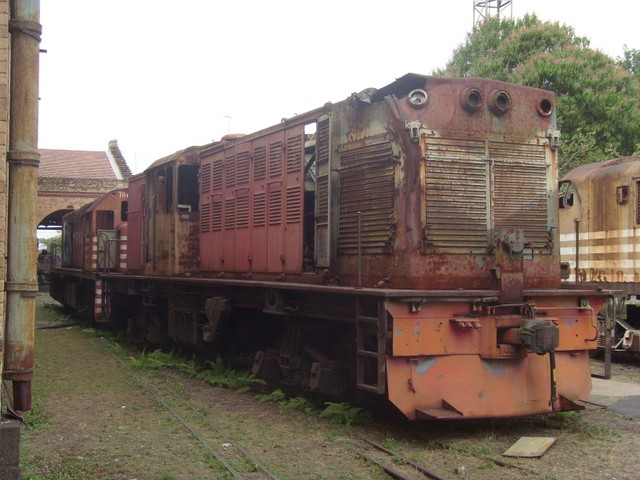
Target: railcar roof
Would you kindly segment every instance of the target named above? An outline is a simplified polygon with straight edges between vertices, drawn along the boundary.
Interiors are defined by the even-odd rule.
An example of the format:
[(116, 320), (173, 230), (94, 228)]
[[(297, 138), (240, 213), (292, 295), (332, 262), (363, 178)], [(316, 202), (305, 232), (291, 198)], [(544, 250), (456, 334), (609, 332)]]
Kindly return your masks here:
[(636, 176), (640, 175), (640, 157), (635, 156), (625, 157), (616, 158), (600, 162), (592, 163), (580, 166), (572, 170), (563, 176), (561, 180), (581, 181), (596, 178), (614, 175), (618, 175), (626, 171)]
[(127, 188), (123, 188), (110, 191), (100, 196), (95, 200), (91, 202), (84, 205), (78, 209), (63, 216), (63, 221), (68, 221), (80, 217), (86, 213), (95, 210), (101, 206), (104, 200), (110, 196), (115, 194), (118, 192), (127, 192)]

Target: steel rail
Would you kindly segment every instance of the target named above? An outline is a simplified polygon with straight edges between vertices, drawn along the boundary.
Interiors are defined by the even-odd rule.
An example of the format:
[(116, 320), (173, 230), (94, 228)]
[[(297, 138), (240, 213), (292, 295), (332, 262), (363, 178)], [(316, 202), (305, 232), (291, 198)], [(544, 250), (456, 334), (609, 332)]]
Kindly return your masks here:
[[(249, 452), (240, 445), (234, 442), (228, 441), (231, 443), (257, 468), (274, 480), (279, 480), (268, 468), (263, 465)], [(188, 407), (203, 421), (219, 434), (228, 440), (230, 437), (221, 428), (217, 426), (207, 417), (198, 411), (191, 405), (187, 404)]]
[[(229, 473), (236, 480), (245, 480), (250, 474), (244, 474), (235, 469), (229, 462), (212, 447), (208, 441), (201, 436), (193, 425), (192, 425), (170, 405), (163, 399), (160, 390), (155, 387), (150, 385), (142, 376), (135, 376), (129, 370), (129, 375), (139, 381), (150, 396), (174, 416), (189, 432)], [(236, 443), (229, 440), (229, 437), (221, 429), (217, 427), (207, 418), (200, 413), (191, 405), (187, 403), (187, 406), (198, 416), (207, 423), (207, 425), (234, 447), (245, 456), (245, 457), (253, 466), (261, 471), (272, 480), (278, 480), (278, 478), (264, 466), (257, 461), (248, 451)], [(111, 353), (122, 367), (126, 367), (123, 361), (112, 351)]]
[[(396, 458), (400, 460), (405, 464), (413, 468), (416, 472), (425, 476), (433, 480), (446, 480), (445, 478), (425, 467), (411, 460), (396, 452), (390, 450), (377, 443), (363, 437), (358, 437), (359, 441), (367, 444), (377, 450), (382, 452), (390, 457)], [(366, 453), (364, 450), (353, 447), (354, 452), (361, 457), (383, 469), (387, 474), (399, 480), (412, 480), (414, 476), (409, 476), (393, 467), (388, 465)]]
[(447, 480), (441, 476), (427, 468), (411, 460), (396, 452), (394, 452), (379, 444), (370, 440), (362, 438), (364, 439), (361, 439), (375, 448), (391, 456), (398, 458), (406, 464), (411, 466), (429, 478), (433, 480)]

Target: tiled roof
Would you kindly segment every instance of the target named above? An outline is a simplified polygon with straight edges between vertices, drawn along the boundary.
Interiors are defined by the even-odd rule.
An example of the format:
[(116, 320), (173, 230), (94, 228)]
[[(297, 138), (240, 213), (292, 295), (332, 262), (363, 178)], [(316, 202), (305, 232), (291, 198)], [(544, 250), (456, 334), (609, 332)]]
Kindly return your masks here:
[[(125, 179), (132, 174), (115, 141), (110, 141), (108, 151), (53, 150), (47, 149), (39, 149), (40, 157), (40, 163), (38, 173), (39, 177), (71, 178), (88, 179), (107, 179), (112, 180)], [(109, 157), (110, 153), (114, 157), (115, 163)], [(113, 170), (117, 168), (121, 171)]]

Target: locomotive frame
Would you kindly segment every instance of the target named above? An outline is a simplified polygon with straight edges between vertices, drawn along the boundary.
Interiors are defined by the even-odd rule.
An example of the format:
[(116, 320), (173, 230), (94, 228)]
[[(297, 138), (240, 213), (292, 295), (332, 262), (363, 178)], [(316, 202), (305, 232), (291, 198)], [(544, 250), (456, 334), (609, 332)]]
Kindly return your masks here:
[(86, 310), (95, 321), (119, 325), (149, 342), (161, 344), (168, 340), (204, 351), (226, 351), (233, 356), (251, 355), (253, 373), (331, 396), (353, 396), (359, 391), (384, 396), (410, 419), (506, 417), (585, 408), (590, 387), (589, 350), (596, 347), (596, 314), (608, 293), (589, 289), (561, 289), (558, 234), (555, 96), (547, 91), (483, 79), (448, 79), (409, 74), (378, 90), (368, 89), (247, 136), (233, 135), (208, 145), (189, 148), (159, 160), (129, 182), (126, 228), (103, 245), (126, 255), (126, 268), (57, 268), (52, 274), (51, 295), (64, 304), (79, 303), (78, 291), (95, 291)]

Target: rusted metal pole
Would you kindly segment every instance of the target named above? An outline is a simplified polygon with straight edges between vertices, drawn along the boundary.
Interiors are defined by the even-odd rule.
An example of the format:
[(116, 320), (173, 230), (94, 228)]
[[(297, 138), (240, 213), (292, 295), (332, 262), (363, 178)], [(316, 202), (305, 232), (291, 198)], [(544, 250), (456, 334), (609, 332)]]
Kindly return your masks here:
[(31, 410), (31, 383), (33, 376), (34, 359), (33, 355), (35, 322), (35, 301), (38, 290), (37, 275), (37, 249), (35, 232), (37, 227), (37, 169), (39, 165), (39, 154), (37, 149), (39, 50), (41, 33), (39, 0), (11, 0), (9, 27), (11, 35), (11, 55), (10, 128), (9, 147), (7, 155), (9, 186), (7, 229), (6, 333), (3, 378), (13, 381), (14, 409), (21, 411)]
[(575, 227), (575, 284), (579, 283), (579, 261), (580, 247), (579, 243), (580, 225), (580, 219), (576, 218), (574, 219)]

